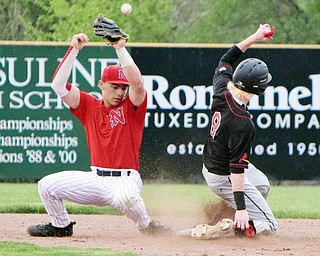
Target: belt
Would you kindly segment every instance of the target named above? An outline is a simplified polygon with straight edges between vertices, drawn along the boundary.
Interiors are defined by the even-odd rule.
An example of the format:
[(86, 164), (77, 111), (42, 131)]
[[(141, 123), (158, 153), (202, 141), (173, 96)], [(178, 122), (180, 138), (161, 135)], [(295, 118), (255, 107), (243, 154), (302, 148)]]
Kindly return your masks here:
[(113, 177), (130, 176), (131, 171), (106, 171), (97, 169), (97, 171), (96, 172), (98, 176), (106, 177), (105, 176)]

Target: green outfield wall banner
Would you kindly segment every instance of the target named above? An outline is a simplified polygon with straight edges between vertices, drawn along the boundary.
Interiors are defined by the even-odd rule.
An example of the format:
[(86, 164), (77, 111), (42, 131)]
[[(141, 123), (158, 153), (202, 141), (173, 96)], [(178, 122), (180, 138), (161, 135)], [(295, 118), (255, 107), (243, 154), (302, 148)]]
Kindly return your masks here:
[[(80, 123), (70, 112), (68, 108), (53, 91), (50, 86), (50, 82), (56, 68), (66, 52), (68, 45), (41, 44), (12, 44), (5, 42), (0, 45), (0, 180), (37, 180), (48, 174), (63, 170), (89, 170), (90, 162), (83, 128)], [(180, 179), (193, 182), (202, 182), (201, 170), (202, 166), (201, 156), (203, 146), (210, 123), (210, 106), (212, 94), (212, 76), (219, 59), (229, 46), (177, 45), (160, 46), (150, 45), (137, 46), (129, 44), (128, 49), (141, 70), (148, 95), (148, 101), (141, 155), (141, 171), (143, 178), (158, 179)], [(255, 97), (251, 102), (249, 108), (252, 113), (257, 132), (252, 149), (252, 162), (272, 179), (299, 180), (320, 179), (320, 46), (300, 47), (270, 45), (270, 46), (251, 48), (244, 54), (243, 58), (254, 57), (263, 59), (268, 65), (273, 78), (263, 97)], [(72, 71), (69, 82), (98, 97), (102, 97), (97, 84), (105, 65), (119, 64), (114, 50), (111, 46), (88, 44), (79, 54)]]

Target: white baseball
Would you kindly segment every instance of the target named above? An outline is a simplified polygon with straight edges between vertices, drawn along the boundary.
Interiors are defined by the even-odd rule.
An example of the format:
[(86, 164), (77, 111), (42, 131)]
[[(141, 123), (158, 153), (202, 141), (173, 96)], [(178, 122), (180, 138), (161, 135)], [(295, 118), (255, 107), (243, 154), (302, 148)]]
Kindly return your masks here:
[(132, 6), (130, 4), (126, 3), (125, 3), (121, 5), (121, 10), (122, 14), (126, 15), (131, 13), (132, 9)]

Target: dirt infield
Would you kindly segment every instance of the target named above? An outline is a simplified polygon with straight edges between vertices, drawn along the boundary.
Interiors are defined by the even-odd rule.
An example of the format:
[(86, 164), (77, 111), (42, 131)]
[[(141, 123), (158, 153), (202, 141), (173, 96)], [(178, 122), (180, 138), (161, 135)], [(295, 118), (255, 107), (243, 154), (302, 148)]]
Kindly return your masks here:
[[(131, 220), (124, 216), (96, 215), (71, 215), (72, 219), (78, 222), (74, 227), (74, 234), (72, 237), (56, 238), (43, 238), (31, 237), (25, 231), (28, 225), (48, 222), (48, 216), (45, 214), (0, 214), (1, 228), (0, 237), (0, 241), (8, 241), (25, 242), (48, 247), (62, 246), (90, 248), (108, 248), (125, 252), (131, 252), (141, 255), (165, 256), (163, 255), (178, 256), (186, 255), (191, 256), (207, 256), (211, 255), (226, 256), (260, 255), (299, 256), (303, 255), (314, 256), (318, 256), (320, 252), (319, 236), (320, 224), (320, 220), (292, 219), (279, 219), (279, 229), (278, 233), (272, 236), (257, 237), (253, 239), (245, 238), (223, 238), (212, 240), (194, 240), (190, 238), (176, 237), (144, 237), (135, 229)], [(175, 232), (181, 229), (188, 228), (201, 223), (193, 217), (186, 217), (160, 216), (158, 220), (171, 226)]]

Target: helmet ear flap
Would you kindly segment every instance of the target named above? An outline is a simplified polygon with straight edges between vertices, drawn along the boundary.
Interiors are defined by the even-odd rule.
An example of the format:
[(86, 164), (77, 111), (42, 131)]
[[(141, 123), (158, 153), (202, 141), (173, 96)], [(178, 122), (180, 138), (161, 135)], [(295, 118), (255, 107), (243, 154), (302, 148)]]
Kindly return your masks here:
[(268, 85), (272, 78), (272, 77), (269, 73), (267, 65), (263, 61), (259, 59), (254, 58), (246, 59), (239, 63), (233, 74), (233, 79), (234, 85), (239, 89), (251, 93), (259, 95), (263, 94)]

